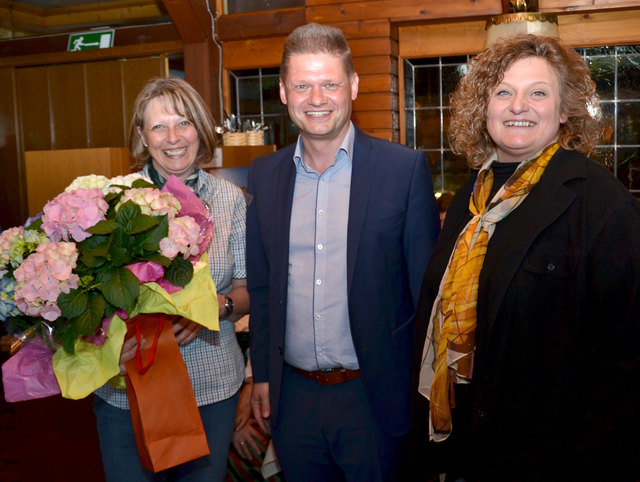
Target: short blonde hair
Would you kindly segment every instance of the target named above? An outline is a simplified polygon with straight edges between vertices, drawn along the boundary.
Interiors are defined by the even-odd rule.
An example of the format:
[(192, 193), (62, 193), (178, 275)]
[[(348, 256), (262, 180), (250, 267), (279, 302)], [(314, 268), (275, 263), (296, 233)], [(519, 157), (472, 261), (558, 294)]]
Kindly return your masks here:
[(516, 61), (530, 57), (540, 57), (546, 60), (556, 74), (559, 82), (561, 100), (560, 111), (567, 115), (567, 121), (559, 127), (558, 140), (563, 148), (586, 153), (590, 152), (601, 134), (599, 116), (590, 115), (589, 108), (598, 106), (594, 82), (591, 78), (589, 69), (578, 53), (556, 38), (528, 34), (502, 39), (489, 47), (471, 60), (468, 72), (460, 81), (451, 97), (451, 121), (449, 129), (449, 140), (454, 153), (464, 155), (470, 167), (479, 168), (496, 146), (490, 137), (486, 126), (488, 103), (495, 88), (502, 80), (506, 71)]
[(285, 82), (291, 57), (295, 55), (310, 54), (319, 54), (323, 53), (339, 57), (342, 61), (347, 76), (351, 79), (354, 73), (354, 67), (350, 48), (342, 30), (336, 27), (314, 23), (309, 23), (296, 28), (287, 38), (285, 42), (284, 47), (280, 70), (280, 79)]
[(161, 98), (168, 103), (178, 115), (183, 116), (193, 123), (199, 135), (200, 145), (195, 161), (196, 165), (205, 164), (213, 158), (217, 142), (215, 123), (208, 107), (195, 89), (185, 81), (177, 77), (167, 77), (163, 78), (154, 78), (149, 81), (138, 95), (135, 101), (129, 131), (129, 149), (137, 167), (142, 167), (148, 160), (150, 156), (138, 132), (138, 128), (144, 129), (144, 114), (148, 105), (153, 99)]

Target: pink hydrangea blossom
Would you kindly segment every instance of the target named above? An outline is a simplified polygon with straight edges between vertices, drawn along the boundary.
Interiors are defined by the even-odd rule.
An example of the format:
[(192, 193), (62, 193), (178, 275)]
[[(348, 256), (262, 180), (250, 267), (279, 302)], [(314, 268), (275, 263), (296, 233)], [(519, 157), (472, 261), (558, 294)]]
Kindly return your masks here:
[(44, 206), (43, 213), (43, 218), (42, 228), (52, 241), (82, 241), (91, 236), (85, 230), (106, 219), (106, 213), (109, 207), (100, 189), (78, 189), (71, 192), (63, 192)]
[(204, 237), (201, 232), (200, 227), (191, 216), (183, 216), (175, 218), (169, 220), (169, 227), (168, 236), (160, 241), (159, 246), (162, 255), (172, 259), (181, 253), (186, 260), (192, 256), (197, 256), (200, 251), (200, 245), (204, 242)]
[(163, 192), (155, 188), (133, 188), (126, 191), (116, 207), (116, 212), (122, 204), (130, 200), (141, 207), (142, 214), (154, 216), (161, 216), (167, 214), (169, 218), (173, 218), (177, 216), (181, 208), (180, 202), (176, 199), (174, 195), (168, 192)]
[(13, 272), (16, 280), (15, 300), (17, 308), (26, 315), (36, 317), (40, 316), (49, 321), (54, 321), (62, 314), (56, 303), (60, 292), (67, 293), (72, 289), (77, 288), (79, 279), (78, 275), (72, 272), (76, 265), (78, 253), (74, 242), (46, 242), (39, 245), (34, 253), (28, 256), (20, 266)]

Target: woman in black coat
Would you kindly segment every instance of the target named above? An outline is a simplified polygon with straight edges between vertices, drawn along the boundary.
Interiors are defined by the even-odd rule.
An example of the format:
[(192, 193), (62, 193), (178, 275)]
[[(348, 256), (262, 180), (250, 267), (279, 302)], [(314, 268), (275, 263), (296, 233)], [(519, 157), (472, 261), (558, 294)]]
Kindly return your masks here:
[(427, 450), (437, 472), (447, 472), (447, 480), (638, 480), (640, 449), (640, 205), (609, 172), (586, 157), (599, 138), (599, 110), (589, 70), (579, 55), (556, 38), (525, 35), (499, 41), (475, 57), (452, 97), (451, 145), (454, 152), (465, 156), (474, 171), (452, 203), (424, 279), (417, 320), (415, 359), (414, 449)]

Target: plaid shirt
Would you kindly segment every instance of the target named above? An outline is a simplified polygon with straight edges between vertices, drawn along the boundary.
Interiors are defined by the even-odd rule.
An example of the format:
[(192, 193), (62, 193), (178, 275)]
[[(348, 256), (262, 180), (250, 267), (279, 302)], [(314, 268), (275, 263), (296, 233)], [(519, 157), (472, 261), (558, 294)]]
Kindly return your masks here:
[[(219, 293), (230, 292), (232, 279), (246, 279), (245, 245), (246, 202), (242, 191), (230, 182), (220, 179), (200, 170), (195, 191), (207, 207), (214, 221), (213, 237), (207, 249), (209, 256), (212, 277)], [(234, 323), (220, 319), (220, 332), (203, 329), (192, 342), (180, 348), (191, 379), (198, 406), (206, 405), (230, 398), (238, 391), (244, 381), (244, 364), (242, 354), (236, 339)], [(94, 393), (113, 406), (123, 409), (129, 409), (126, 391), (122, 389), (115, 389), (108, 382)], [(148, 176), (146, 168), (140, 173)]]

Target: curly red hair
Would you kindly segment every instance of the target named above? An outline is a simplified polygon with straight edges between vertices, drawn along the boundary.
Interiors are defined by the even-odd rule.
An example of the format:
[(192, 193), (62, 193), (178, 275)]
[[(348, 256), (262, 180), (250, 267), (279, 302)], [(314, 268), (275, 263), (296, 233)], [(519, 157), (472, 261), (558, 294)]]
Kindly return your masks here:
[(526, 34), (503, 39), (490, 46), (470, 61), (468, 73), (462, 78), (451, 97), (451, 121), (449, 129), (449, 139), (453, 152), (465, 156), (470, 167), (478, 169), (489, 156), (495, 147), (486, 127), (488, 103), (494, 90), (502, 80), (507, 69), (516, 61), (529, 57), (540, 57), (545, 59), (556, 73), (559, 81), (561, 100), (561, 111), (567, 115), (567, 122), (561, 125), (557, 137), (561, 146), (566, 149), (587, 153), (594, 147), (601, 133), (599, 115), (593, 115), (589, 112), (592, 107), (599, 111), (594, 82), (591, 78), (589, 69), (578, 53), (556, 38)]

